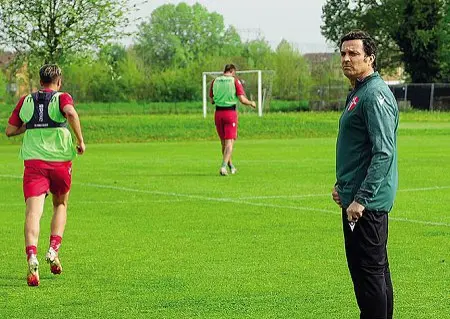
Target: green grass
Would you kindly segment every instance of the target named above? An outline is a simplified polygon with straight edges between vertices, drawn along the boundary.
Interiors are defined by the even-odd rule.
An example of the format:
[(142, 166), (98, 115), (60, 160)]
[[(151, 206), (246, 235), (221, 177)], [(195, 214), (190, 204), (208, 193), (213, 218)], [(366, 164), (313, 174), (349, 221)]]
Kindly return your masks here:
[[(236, 143), (235, 160), (239, 172), (236, 176), (220, 177), (217, 172), (220, 161), (219, 143), (215, 139), (211, 119), (151, 117), (85, 118), (86, 133), (90, 140), (100, 141), (125, 139), (138, 133), (137, 128), (126, 125), (119, 133), (113, 125), (135, 123), (143, 132), (151, 132), (148, 143), (88, 144), (87, 153), (74, 162), (74, 180), (69, 207), (69, 218), (61, 252), (64, 271), (61, 276), (52, 276), (43, 261), (43, 253), (47, 247), (51, 209), (48, 199), (41, 224), (40, 257), (42, 263), (40, 288), (28, 288), (25, 279), (26, 266), (23, 243), (23, 200), (21, 190), (22, 163), (17, 159), (18, 145), (0, 145), (0, 259), (0, 318), (308, 318), (357, 318), (358, 314), (344, 255), (339, 210), (331, 199), (330, 190), (334, 182), (334, 153), (337, 113), (318, 114), (303, 113), (299, 116), (266, 117), (261, 120), (253, 116), (242, 117), (241, 139)], [(389, 253), (395, 292), (395, 319), (449, 319), (450, 275), (450, 214), (448, 208), (450, 197), (450, 130), (447, 125), (449, 116), (438, 119), (433, 115), (416, 116), (408, 113), (402, 120), (412, 126), (401, 129), (399, 139), (400, 188), (390, 222)], [(201, 128), (206, 136), (189, 135), (188, 130)], [(269, 131), (278, 138), (263, 139)], [(164, 137), (153, 136), (160, 129)], [(188, 140), (180, 140), (184, 133)]]
[[(150, 114), (144, 115), (140, 114), (104, 115), (96, 115), (88, 114), (81, 117), (86, 143), (90, 144), (97, 143), (119, 143), (161, 141), (206, 140), (217, 140), (214, 124), (213, 114), (209, 113), (205, 119), (200, 112), (197, 114), (173, 115), (163, 114), (158, 115)], [(254, 112), (239, 114), (239, 135), (249, 139), (273, 138), (292, 139), (300, 137), (336, 137), (340, 112), (322, 112), (276, 113), (266, 114), (260, 118)], [(450, 113), (409, 112), (400, 114), (400, 136), (448, 135), (450, 128)], [(0, 134), (0, 144), (17, 144), (21, 142), (21, 137), (7, 138), (4, 134)], [(1, 118), (0, 123), (6, 124), (8, 118)]]

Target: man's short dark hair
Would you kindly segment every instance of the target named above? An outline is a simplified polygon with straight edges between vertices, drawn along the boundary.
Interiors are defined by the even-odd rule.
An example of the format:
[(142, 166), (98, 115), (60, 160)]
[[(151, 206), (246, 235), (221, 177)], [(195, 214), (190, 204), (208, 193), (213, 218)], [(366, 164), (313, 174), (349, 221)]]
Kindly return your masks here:
[(227, 64), (226, 66), (225, 64), (224, 73), (232, 72), (233, 70), (236, 71), (236, 68), (234, 64)]
[(46, 64), (41, 67), (39, 72), (41, 83), (46, 84), (56, 83), (59, 78), (60, 78), (62, 74), (61, 70), (59, 66), (55, 64)]
[(351, 40), (362, 40), (363, 46), (364, 51), (366, 56), (369, 56), (374, 55), (374, 60), (372, 64), (373, 69), (376, 70), (377, 49), (375, 40), (366, 32), (361, 30), (352, 30), (343, 36), (340, 40), (339, 51), (342, 47), (343, 42)]

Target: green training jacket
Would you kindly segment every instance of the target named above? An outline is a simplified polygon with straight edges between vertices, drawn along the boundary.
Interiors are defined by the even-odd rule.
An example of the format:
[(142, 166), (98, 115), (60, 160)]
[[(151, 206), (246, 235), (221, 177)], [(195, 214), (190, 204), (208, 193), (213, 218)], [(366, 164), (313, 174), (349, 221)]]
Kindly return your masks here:
[(376, 71), (361, 82), (357, 81), (354, 89), (347, 97), (346, 106), (339, 120), (339, 131), (336, 147), (336, 189), (339, 195), (343, 207), (347, 208), (353, 200), (363, 205), (366, 209), (381, 212), (389, 212), (393, 205), (398, 185), (397, 150), (397, 131), (399, 118), (397, 102), (389, 88)]

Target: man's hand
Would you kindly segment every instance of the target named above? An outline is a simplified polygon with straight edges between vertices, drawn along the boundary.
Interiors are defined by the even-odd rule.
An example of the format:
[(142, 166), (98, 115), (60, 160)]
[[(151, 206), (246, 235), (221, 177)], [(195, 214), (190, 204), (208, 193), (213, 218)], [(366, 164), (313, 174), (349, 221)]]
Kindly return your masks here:
[(251, 101), (250, 105), (252, 108), (256, 108), (256, 103), (253, 101)]
[(338, 206), (342, 208), (342, 206), (338, 192), (337, 192), (335, 187), (333, 187), (332, 192), (332, 197), (335, 202)]
[(76, 149), (78, 154), (81, 155), (85, 152), (86, 147), (84, 143), (85, 142), (80, 142), (82, 143), (77, 143)]
[(358, 219), (362, 217), (365, 207), (355, 201), (353, 201), (347, 209), (347, 211), (346, 209), (348, 221), (352, 221), (356, 222)]
[(6, 136), (9, 137), (16, 136), (22, 134), (26, 131), (26, 126), (24, 123), (21, 127), (17, 127), (12, 125), (8, 123), (8, 124), (5, 131)]

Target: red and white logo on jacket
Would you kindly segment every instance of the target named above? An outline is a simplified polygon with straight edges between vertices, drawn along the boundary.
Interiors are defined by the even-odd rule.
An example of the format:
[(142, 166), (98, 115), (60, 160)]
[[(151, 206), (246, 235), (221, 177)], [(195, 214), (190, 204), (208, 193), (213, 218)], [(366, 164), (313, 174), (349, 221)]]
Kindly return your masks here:
[(348, 111), (350, 111), (354, 109), (357, 104), (359, 100), (359, 99), (356, 95), (351, 101), (351, 102), (348, 107)]

